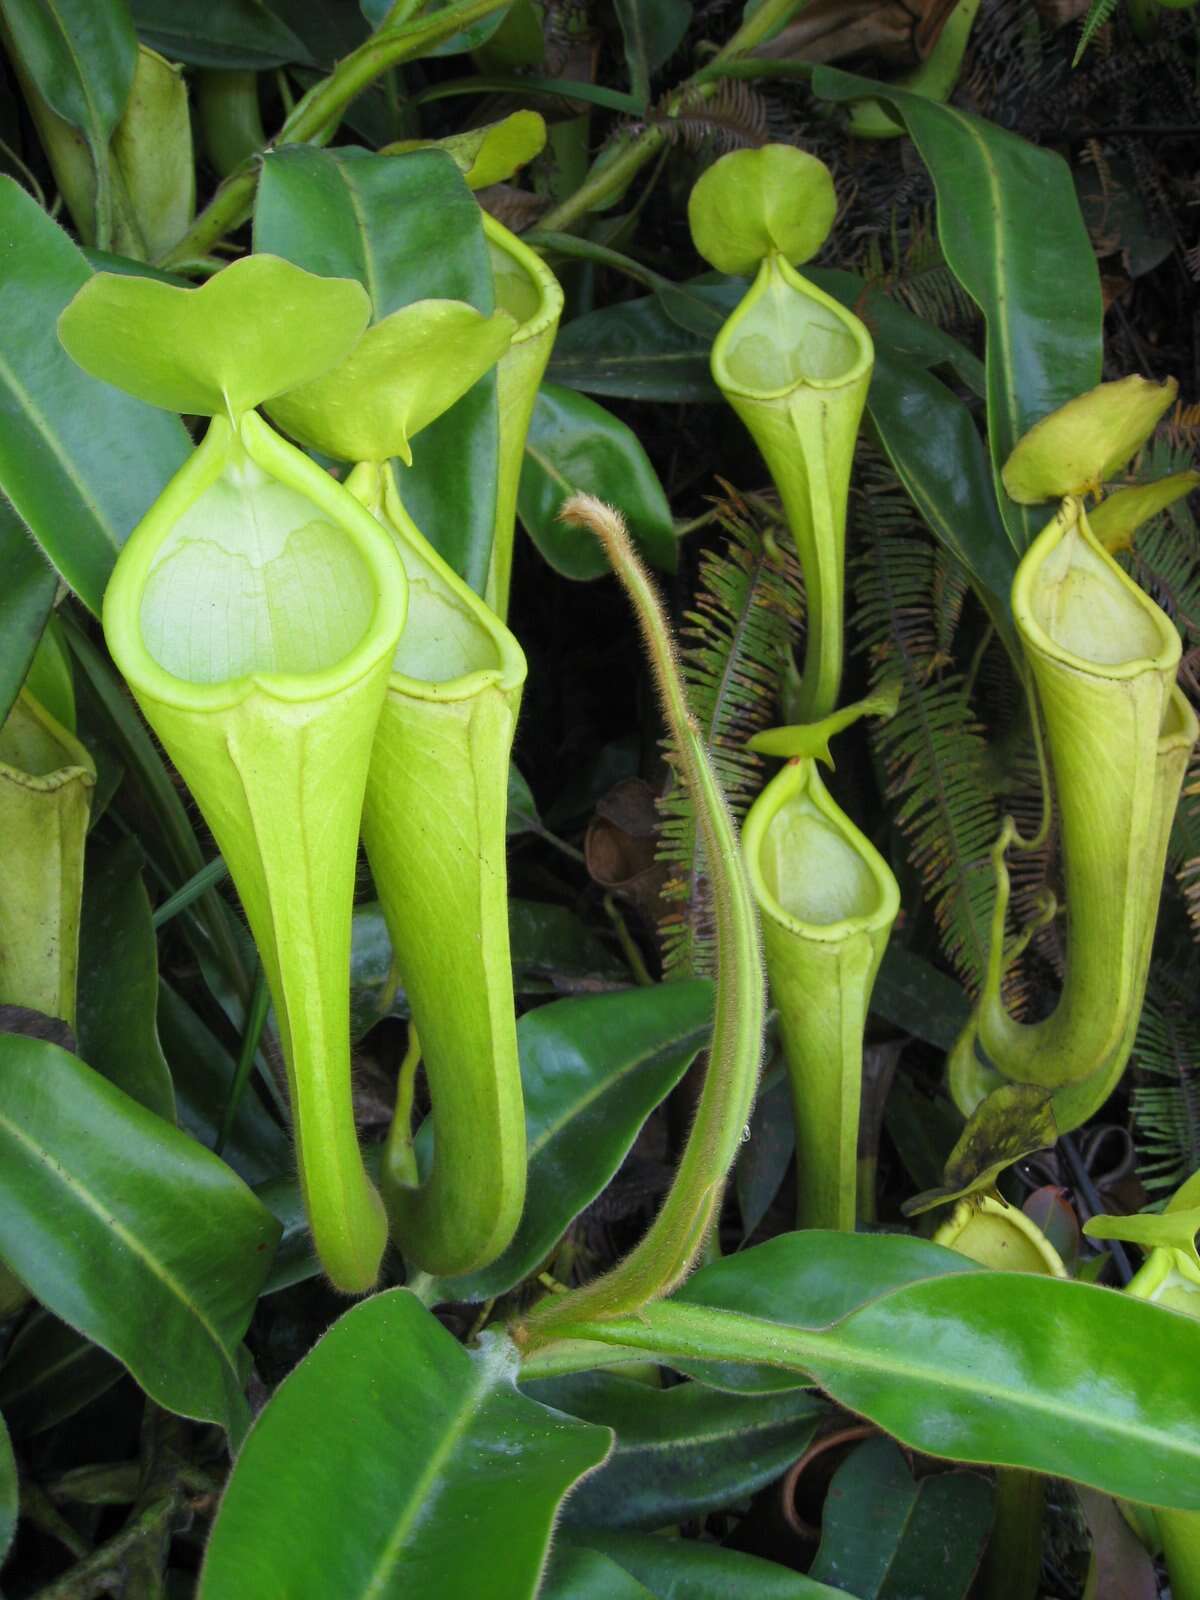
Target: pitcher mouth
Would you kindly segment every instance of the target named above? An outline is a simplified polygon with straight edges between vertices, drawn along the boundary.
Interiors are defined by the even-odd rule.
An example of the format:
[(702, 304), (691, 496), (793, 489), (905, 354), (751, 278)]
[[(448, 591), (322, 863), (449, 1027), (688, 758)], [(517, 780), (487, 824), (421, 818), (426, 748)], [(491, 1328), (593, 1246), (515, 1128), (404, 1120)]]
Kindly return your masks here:
[(1013, 610), (1018, 626), (1032, 649), (1077, 671), (1109, 680), (1128, 680), (1148, 672), (1174, 673), (1181, 655), (1181, 639), (1167, 617), (1109, 555), (1093, 534), (1081, 501), (1069, 496), (1049, 525), (1040, 533), (1020, 565), (1013, 587)]
[(874, 354), (869, 334), (856, 317), (794, 270), (784, 258), (774, 253), (763, 262), (750, 289), (718, 334), (711, 353), (714, 376), (723, 390), (762, 400), (784, 398), (800, 387), (831, 391), (853, 383), (869, 372)]
[[(120, 670), (143, 692), (175, 708), (209, 712), (231, 709), (257, 690), (282, 702), (306, 702), (353, 686), (393, 649), (407, 609), (407, 581), (386, 534), (341, 486), (279, 437), (253, 412), (233, 424), (215, 417), (203, 442), (134, 533), (105, 595), (103, 623)], [(210, 533), (203, 523), (210, 514), (216, 519)]]
[(813, 942), (838, 943), (860, 932), (870, 932), (890, 924), (899, 909), (898, 888), (871, 844), (834, 804), (810, 759), (788, 764), (768, 785), (746, 819), (744, 849), (751, 883), (760, 905), (784, 927)]

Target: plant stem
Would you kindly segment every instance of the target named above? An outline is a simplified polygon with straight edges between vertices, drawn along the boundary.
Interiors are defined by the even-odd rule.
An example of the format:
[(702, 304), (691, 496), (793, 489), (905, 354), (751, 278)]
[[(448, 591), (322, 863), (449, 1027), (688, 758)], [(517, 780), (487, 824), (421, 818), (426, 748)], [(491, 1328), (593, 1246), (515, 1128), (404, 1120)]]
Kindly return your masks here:
[(718, 961), (713, 1035), (706, 1074), (693, 1126), (669, 1193), (652, 1225), (635, 1249), (610, 1272), (583, 1288), (539, 1302), (515, 1333), (527, 1349), (545, 1343), (580, 1318), (615, 1317), (639, 1310), (675, 1287), (695, 1263), (716, 1220), (725, 1183), (751, 1110), (760, 1062), (765, 1005), (764, 978), (756, 914), (732, 816), (689, 708), (668, 625), (653, 583), (635, 551), (620, 515), (591, 496), (576, 495), (562, 508), (563, 520), (592, 529), (600, 539), (635, 608), (663, 706), (681, 776), (693, 800), (712, 883)]
[(1045, 1499), (1045, 1479), (1038, 1474), (1002, 1467), (996, 1474), (996, 1507), (992, 1532), (977, 1583), (979, 1600), (1036, 1600), (1039, 1590), (1042, 1554), (1042, 1533)]

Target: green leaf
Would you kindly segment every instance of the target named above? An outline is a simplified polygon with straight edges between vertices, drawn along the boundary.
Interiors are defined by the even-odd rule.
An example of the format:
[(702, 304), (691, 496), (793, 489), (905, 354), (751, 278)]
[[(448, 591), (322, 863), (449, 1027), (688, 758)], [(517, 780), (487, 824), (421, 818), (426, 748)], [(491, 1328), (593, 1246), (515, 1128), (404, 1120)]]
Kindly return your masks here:
[(632, 97), (644, 108), (649, 104), (651, 76), (679, 47), (691, 21), (692, 7), (689, 0), (615, 0), (615, 7), (622, 34)]
[(5, 719), (26, 676), (52, 607), (57, 585), (55, 574), (45, 561), (12, 508), (0, 499), (0, 569), (6, 577), (0, 597), (0, 726)]
[(789, 1080), (781, 1066), (765, 1074), (759, 1088), (749, 1126), (749, 1133), (735, 1167), (735, 1182), (744, 1240), (748, 1239), (761, 1223), (784, 1180), (795, 1149), (795, 1140)]
[(559, 1001), (522, 1016), (517, 1029), (525, 1101), (528, 1172), (525, 1211), (512, 1244), (493, 1265), (467, 1277), (440, 1280), (438, 1287), (446, 1300), (486, 1300), (507, 1291), (539, 1267), (574, 1218), (609, 1184), (649, 1113), (675, 1085), (710, 1034), (712, 994), (708, 981), (692, 981)]
[(936, 189), (938, 234), (950, 269), (983, 311), (987, 325), (986, 362), (990, 453), (1002, 517), (1016, 551), (1024, 552), (1044, 520), (1011, 502), (999, 487), (999, 471), (1021, 437), (1042, 417), (1100, 382), (1102, 309), (1096, 258), (1083, 221), (1069, 169), (1058, 153), (1034, 146), (1003, 129), (954, 108), (822, 65), (812, 77), (812, 89), (819, 98), (838, 100), (874, 97), (892, 106), (903, 121), (931, 175)]
[(24, 1320), (7, 1349), (0, 1372), (0, 1406), (13, 1438), (21, 1439), (41, 1433), (70, 1417), (111, 1388), (124, 1374), (124, 1369), (110, 1354), (40, 1307)]
[[(563, 1338), (601, 1339), (631, 1349), (642, 1349), (683, 1368), (699, 1358), (774, 1363), (802, 1372), (838, 1403), (861, 1414), (914, 1449), (953, 1460), (988, 1463), (1069, 1478), (1127, 1499), (1182, 1510), (1200, 1510), (1200, 1325), (1192, 1318), (1092, 1285), (1025, 1273), (976, 1271), (920, 1280), (872, 1299), (832, 1326), (814, 1331), (676, 1300), (644, 1307), (640, 1317), (564, 1325)], [(896, 1245), (895, 1238), (870, 1243)]]
[(47, 1308), (119, 1358), (151, 1397), (179, 1414), (222, 1423), (236, 1440), (248, 1419), (235, 1354), (270, 1262), (279, 1227), (232, 1172), (186, 1135), (170, 1127), (78, 1060), (51, 1044), (15, 1035), (0, 1035), (0, 1256)]
[(475, 1351), (465, 1350), (407, 1290), (391, 1290), (351, 1308), (279, 1387), (239, 1455), (209, 1543), (199, 1588), (200, 1600), (224, 1600), (233, 1595), (285, 1594), (292, 1600), (421, 1594), (516, 1600), (536, 1593), (557, 1506), (573, 1483), (608, 1454), (609, 1432), (569, 1419), (525, 1399), (515, 1388), (516, 1352), (504, 1337), (486, 1333)]
[(86, 261), (66, 235), (13, 180), (0, 177), (0, 234), (5, 241), (4, 271), (0, 283), (0, 486), (57, 570), (95, 613), (99, 614), (104, 588), (121, 544), (190, 453), (190, 441), (180, 421), (118, 393), (84, 374), (60, 347), (53, 329), (60, 312), (92, 275)]
[(262, 402), (320, 376), (354, 349), (369, 319), (369, 300), (357, 282), (319, 277), (275, 256), (246, 256), (213, 276), (198, 288), (182, 289), (145, 277), (102, 273), (85, 284), (58, 320), (59, 337), (70, 357), (89, 373), (150, 404), (181, 413), (237, 416)]
[(964, 1600), (981, 1558), (992, 1525), (995, 1487), (980, 1475), (964, 1472), (940, 1473), (914, 1480), (903, 1454), (891, 1440), (877, 1437), (865, 1441), (844, 1460), (833, 1476), (825, 1502), (820, 1546), (809, 1572), (813, 1578), (866, 1600), (907, 1600), (919, 1593), (923, 1600)]
[(589, 398), (552, 384), (541, 385), (528, 436), (517, 506), (523, 525), (547, 561), (564, 576), (583, 581), (608, 574), (610, 565), (598, 542), (584, 531), (561, 524), (557, 518), (563, 502), (577, 492), (591, 493), (622, 512), (641, 551), (654, 566), (669, 572), (676, 570), (677, 548), (670, 508), (653, 466), (632, 429)]
[(872, 995), (872, 1010), (889, 1021), (944, 1051), (952, 1049), (968, 1019), (970, 1008), (963, 989), (928, 961), (893, 940), (885, 953)]
[(539, 1600), (653, 1600), (653, 1594), (613, 1561), (598, 1552), (559, 1543), (554, 1548), (545, 1581), (538, 1591)]
[[(421, 298), (463, 300), (488, 317), (494, 308), (492, 271), (478, 206), (451, 156), (437, 149), (387, 156), (351, 148), (331, 152), (293, 145), (265, 157), (254, 219), (254, 244), (318, 273), (356, 278), (370, 292), (375, 322)], [(490, 557), (499, 437), (494, 374), (487, 373), (447, 412), (423, 429), (411, 467), (396, 472), (401, 496), (414, 521), (447, 562), (478, 591), (482, 589)]]
[(586, 314), (571, 321), (559, 332), (546, 373), (549, 382), (594, 394), (628, 399), (718, 403), (721, 397), (708, 369), (711, 341), (674, 322), (656, 294)]
[(269, 9), (263, 0), (131, 0), (133, 16), (140, 38), (171, 60), (198, 67), (262, 70), (291, 63), (315, 63), (299, 37)]
[(0, 1563), (6, 1558), (16, 1531), (19, 1514), (19, 1494), (17, 1466), (8, 1429), (0, 1416)]
[(908, 494), (932, 532), (994, 602), (994, 609), (1007, 616), (1017, 561), (998, 510), (983, 444), (967, 407), (938, 378), (916, 366), (889, 355), (877, 360), (867, 404), (884, 448)]
[(844, 1600), (844, 1594), (778, 1564), (715, 1545), (685, 1539), (654, 1537), (642, 1534), (592, 1530), (565, 1535), (573, 1543), (602, 1553), (644, 1585), (657, 1600)]
[[(700, 1269), (672, 1298), (680, 1303), (709, 1305), (797, 1327), (818, 1328), (833, 1322), (887, 1290), (924, 1278), (980, 1270), (964, 1257), (925, 1240), (904, 1236), (849, 1235), (816, 1230), (785, 1234)], [(795, 1375), (767, 1368), (690, 1362), (681, 1369), (717, 1387), (757, 1392), (797, 1387)]]
[[(180, 1126), (209, 1149), (214, 1146), (235, 1076), (236, 1063), (198, 1015), (168, 983), (159, 982), (157, 1018), (158, 1034), (172, 1074)], [(269, 1113), (254, 1083), (249, 1083), (244, 1090), (222, 1157), (246, 1183), (253, 1186), (292, 1170), (293, 1160), (289, 1136)]]
[(518, 993), (554, 992), (587, 983), (629, 985), (629, 972), (622, 960), (599, 939), (575, 913), (563, 906), (511, 897), (509, 902), (510, 936), (515, 988)]
[(108, 161), (108, 143), (128, 99), (135, 69), (136, 40), (124, 0), (0, 0), (0, 10), (17, 58), (52, 111), (85, 136), (97, 170)]
[(869, 283), (858, 274), (837, 269), (806, 266), (800, 274), (861, 317), (870, 329), (877, 351), (882, 347), (888, 356), (925, 369), (935, 366), (949, 366), (973, 393), (982, 397), (985, 393), (986, 381), (983, 363), (953, 336), (918, 316), (890, 297), (878, 283)]
[(141, 877), (142, 852), (134, 840), (127, 839), (108, 849), (93, 845), (87, 856), (80, 933), (76, 1029), (80, 1053), (96, 1071), (168, 1122), (175, 1122), (175, 1101), (170, 1074), (157, 1034), (156, 1013), (158, 994), (157, 951), (149, 901)]
[(768, 1396), (732, 1395), (689, 1382), (663, 1390), (617, 1374), (593, 1371), (525, 1384), (525, 1392), (545, 1405), (614, 1430), (617, 1442), (606, 1463), (575, 1490), (563, 1511), (563, 1526), (655, 1529), (698, 1517), (750, 1496), (777, 1476), (805, 1450), (826, 1412), (824, 1404), (803, 1390)]

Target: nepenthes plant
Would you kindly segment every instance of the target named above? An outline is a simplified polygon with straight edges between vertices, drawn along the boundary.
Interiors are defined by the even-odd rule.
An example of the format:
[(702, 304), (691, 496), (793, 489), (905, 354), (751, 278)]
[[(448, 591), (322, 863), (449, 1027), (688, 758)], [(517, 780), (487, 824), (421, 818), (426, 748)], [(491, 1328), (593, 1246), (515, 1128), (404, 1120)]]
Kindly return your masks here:
[[(1195, 1591), (1200, 1476), (1193, 1040), (1199, 534), (1185, 511), (1195, 430), (1162, 357), (1105, 349), (1097, 257), (1063, 158), (946, 101), (965, 60), (976, 96), (998, 24), (967, 2), (921, 23), (900, 77), (863, 78), (798, 55), (795, 0), (767, 0), (711, 42), (685, 2), (590, 19), (627, 64), (628, 92), (588, 80), (595, 39), (552, 7), (269, 4), (243, 13), (0, 2), (0, 37), (24, 103), (0, 153), (0, 1201), (0, 1532), (6, 1593), (342, 1596), (906, 1595), (918, 1570), (940, 1600), (1040, 1600), (1044, 1546), (1065, 1594), (1142, 1593), (1160, 1561), (1177, 1596)], [(832, 1447), (831, 1488), (810, 1507), (793, 1486)]]

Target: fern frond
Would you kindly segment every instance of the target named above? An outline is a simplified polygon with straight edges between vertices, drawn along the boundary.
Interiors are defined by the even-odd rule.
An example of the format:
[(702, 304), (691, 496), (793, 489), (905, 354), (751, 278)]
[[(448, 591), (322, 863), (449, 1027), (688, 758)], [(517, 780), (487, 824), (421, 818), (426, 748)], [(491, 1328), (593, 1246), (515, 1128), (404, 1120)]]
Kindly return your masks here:
[(946, 953), (973, 992), (978, 992), (986, 964), (994, 886), (988, 853), (999, 828), (999, 809), (985, 777), (986, 747), (981, 727), (971, 711), (961, 673), (943, 668), (933, 604), (936, 564), (932, 542), (923, 536), (901, 486), (877, 458), (869, 458), (852, 503), (861, 552), (855, 566), (857, 648), (869, 656), (873, 684), (898, 675), (903, 685), (897, 716), (872, 727), (870, 735), (886, 771), (888, 795), (897, 804), (896, 820), (907, 841), (910, 858), (922, 880)]
[(772, 136), (770, 102), (745, 80), (721, 79), (715, 93), (706, 96), (695, 93), (686, 94), (673, 115), (656, 109), (649, 114), (647, 122), (659, 129), (669, 143), (679, 143), (697, 152), (710, 143), (718, 154), (739, 148), (763, 146)]
[(1181, 798), (1174, 821), (1168, 851), (1168, 858), (1184, 896), (1193, 937), (1200, 940), (1200, 746), (1191, 755)]
[(1106, 25), (1116, 11), (1118, 0), (1091, 0), (1091, 4), (1084, 20), (1079, 42), (1072, 60), (1072, 68), (1078, 66), (1089, 44), (1099, 29)]
[[(803, 606), (798, 560), (783, 538), (764, 540), (743, 501), (732, 496), (718, 509), (718, 520), (728, 537), (723, 549), (706, 551), (702, 557), (693, 609), (685, 613), (679, 633), (682, 670), (692, 712), (734, 816), (740, 821), (762, 784), (762, 759), (745, 748), (748, 738), (775, 721), (785, 674), (791, 667)], [(671, 905), (659, 928), (666, 977), (709, 975), (713, 969), (711, 910), (706, 871), (693, 808), (684, 787), (676, 782), (660, 802), (662, 820), (658, 859), (667, 863), (671, 874), (661, 894)]]
[(864, 248), (853, 264), (868, 283), (886, 293), (922, 319), (944, 329), (965, 329), (978, 320), (978, 310), (947, 264), (930, 214), (918, 209), (907, 218), (907, 238), (901, 238), (897, 211), (893, 209), (887, 252), (879, 235), (868, 235)]
[(1194, 987), (1195, 971), (1186, 985), (1159, 970), (1152, 975), (1138, 1029), (1133, 1056), (1136, 1078), (1131, 1097), (1134, 1137), (1139, 1157), (1138, 1172), (1148, 1190), (1173, 1189), (1200, 1167), (1200, 1020), (1186, 997)]

